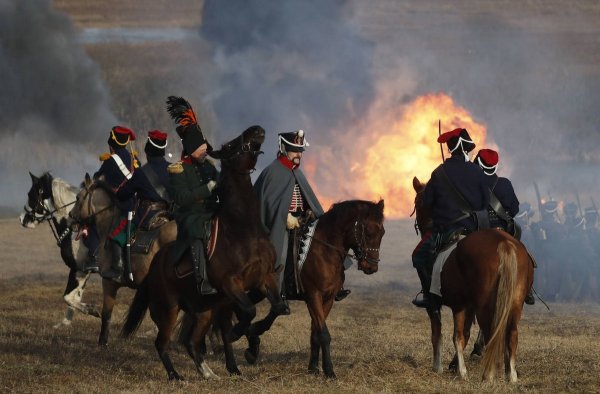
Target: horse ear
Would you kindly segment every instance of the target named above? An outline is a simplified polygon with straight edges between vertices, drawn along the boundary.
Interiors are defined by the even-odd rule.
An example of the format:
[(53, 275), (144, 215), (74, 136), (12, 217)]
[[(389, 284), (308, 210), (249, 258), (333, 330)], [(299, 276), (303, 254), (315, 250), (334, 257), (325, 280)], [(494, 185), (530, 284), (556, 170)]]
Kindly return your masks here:
[(208, 156), (209, 156), (215, 159), (220, 160), (222, 159), (223, 155), (221, 150), (214, 150), (210, 152), (208, 152)]
[(89, 173), (86, 172), (85, 176), (85, 180), (84, 182), (86, 186), (89, 186), (92, 182), (91, 178), (89, 174)]
[(29, 171), (30, 178), (31, 176), (32, 183), (37, 183), (35, 182), (39, 179), (37, 177), (30, 172)]
[(413, 187), (416, 192), (418, 192), (422, 190), (423, 186), (422, 184), (416, 176), (413, 179)]
[(383, 214), (384, 210), (384, 200), (382, 199), (381, 198), (377, 205), (379, 209), (380, 209)]

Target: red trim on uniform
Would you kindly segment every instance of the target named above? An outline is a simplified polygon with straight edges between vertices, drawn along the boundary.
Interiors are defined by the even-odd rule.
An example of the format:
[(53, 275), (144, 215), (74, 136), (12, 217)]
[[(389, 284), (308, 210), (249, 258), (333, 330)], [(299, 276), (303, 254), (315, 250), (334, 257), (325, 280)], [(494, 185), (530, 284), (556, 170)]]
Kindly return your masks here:
[(182, 153), (181, 162), (187, 164), (192, 164), (192, 157), (188, 155), (189, 156), (184, 156)]
[(111, 232), (109, 236), (111, 239), (116, 237), (125, 227), (127, 223), (127, 218), (125, 218), (121, 220), (121, 221), (115, 229)]
[(298, 167), (285, 155), (281, 155), (278, 157), (278, 161), (287, 168), (291, 170), (293, 170)]
[(433, 234), (431, 231), (424, 234), (422, 239), (421, 240), (417, 245), (414, 250), (412, 254), (412, 256), (419, 252), (423, 244), (429, 240)]

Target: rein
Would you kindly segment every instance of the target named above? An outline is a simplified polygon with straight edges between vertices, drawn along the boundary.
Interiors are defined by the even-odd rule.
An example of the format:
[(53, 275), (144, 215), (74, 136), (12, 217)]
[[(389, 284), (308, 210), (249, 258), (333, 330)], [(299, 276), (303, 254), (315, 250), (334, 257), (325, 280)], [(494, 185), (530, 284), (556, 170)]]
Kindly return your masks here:
[[(230, 160), (244, 153), (252, 153), (255, 157), (265, 152), (261, 151), (262, 150), (253, 149), (251, 141), (244, 142), (243, 134), (233, 140), (222, 146), (225, 147), (230, 147), (239, 139), (241, 142), (240, 148), (233, 153), (229, 156), (221, 160), (222, 163), (226, 163)], [(234, 171), (240, 175), (249, 175), (253, 173), (257, 169), (253, 168), (248, 171)]]
[[(56, 212), (68, 206), (75, 204), (76, 200), (61, 206), (51, 209), (47, 206), (46, 201), (51, 199), (41, 199), (42, 195), (39, 193), (35, 208), (33, 209), (28, 206), (28, 204), (24, 205), (24, 209), (27, 214), (32, 215), (35, 222), (40, 223), (47, 221), (58, 246), (60, 247), (65, 238), (72, 232), (70, 226), (66, 226), (65, 230), (61, 233), (58, 232), (59, 225), (58, 221), (54, 215)], [(35, 211), (38, 206), (43, 210), (41, 214)], [(55, 205), (50, 201), (53, 207)]]
[(338, 247), (332, 244), (309, 235), (307, 236), (318, 242), (342, 253), (345, 257), (349, 257), (354, 260), (358, 263), (361, 260), (365, 259), (368, 263), (376, 265), (380, 262), (380, 259), (375, 259), (367, 256), (367, 252), (379, 252), (380, 248), (369, 248), (365, 247), (366, 241), (364, 237), (364, 224), (360, 223), (361, 224), (362, 232), (361, 241), (358, 240), (358, 226), (359, 222), (357, 219), (354, 224), (354, 237), (357, 244), (357, 247), (354, 254), (348, 252), (344, 249)]

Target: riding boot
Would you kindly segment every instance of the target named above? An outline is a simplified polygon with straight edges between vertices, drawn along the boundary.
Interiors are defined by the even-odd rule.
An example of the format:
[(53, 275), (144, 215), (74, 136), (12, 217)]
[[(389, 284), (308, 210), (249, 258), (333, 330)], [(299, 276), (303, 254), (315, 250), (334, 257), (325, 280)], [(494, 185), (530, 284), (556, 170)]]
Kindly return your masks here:
[(412, 302), (415, 306), (422, 308), (428, 308), (431, 302), (430, 298), (431, 299), (429, 291), (431, 284), (431, 277), (426, 270), (425, 267), (416, 267), (417, 271), (420, 281), (421, 281), (423, 298), (419, 300), (415, 298)]
[(123, 272), (123, 266), (124, 266), (122, 254), (122, 249), (119, 243), (112, 241), (110, 243), (112, 250), (112, 260), (110, 268), (106, 271), (102, 273), (102, 277), (109, 279), (118, 280), (122, 276)]
[(533, 295), (533, 287), (531, 287), (528, 292), (524, 300), (526, 304), (530, 305), (534, 305), (535, 303), (535, 299)]
[(89, 250), (88, 254), (88, 258), (84, 261), (82, 269), (83, 272), (86, 273), (90, 272), (91, 273), (98, 273), (100, 270), (95, 253)]
[(193, 239), (191, 246), (191, 251), (195, 274), (196, 281), (198, 290), (201, 295), (207, 295), (216, 294), (217, 290), (208, 282), (207, 263), (204, 248), (204, 244), (202, 239)]
[(342, 287), (337, 293), (335, 296), (335, 301), (340, 301), (347, 297), (351, 292), (351, 290), (349, 289), (345, 289)]

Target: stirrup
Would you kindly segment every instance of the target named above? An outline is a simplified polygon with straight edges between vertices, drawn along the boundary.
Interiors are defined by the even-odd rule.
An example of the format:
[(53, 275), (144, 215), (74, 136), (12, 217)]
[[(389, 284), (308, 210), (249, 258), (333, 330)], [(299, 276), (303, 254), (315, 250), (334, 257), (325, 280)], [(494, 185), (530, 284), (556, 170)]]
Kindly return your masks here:
[(524, 302), (529, 305), (534, 305), (535, 303), (535, 299), (532, 293), (532, 291), (529, 291), (526, 296)]
[(204, 279), (199, 282), (199, 284), (197, 281), (197, 290), (200, 295), (213, 295), (218, 293), (218, 291), (213, 287), (205, 280)]
[[(421, 291), (417, 293), (412, 301), (412, 304), (420, 308), (427, 308), (429, 305), (429, 301), (422, 290)], [(419, 294), (423, 294), (423, 298), (420, 300), (417, 299), (419, 295)]]
[(335, 301), (340, 301), (346, 298), (351, 292), (351, 290), (342, 288), (342, 289), (339, 290), (335, 296)]

